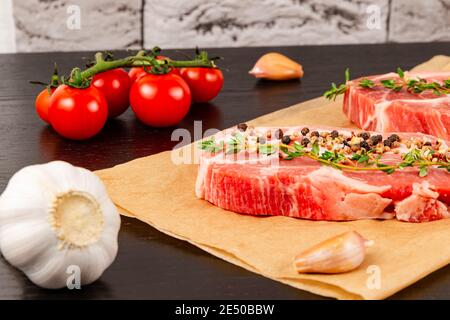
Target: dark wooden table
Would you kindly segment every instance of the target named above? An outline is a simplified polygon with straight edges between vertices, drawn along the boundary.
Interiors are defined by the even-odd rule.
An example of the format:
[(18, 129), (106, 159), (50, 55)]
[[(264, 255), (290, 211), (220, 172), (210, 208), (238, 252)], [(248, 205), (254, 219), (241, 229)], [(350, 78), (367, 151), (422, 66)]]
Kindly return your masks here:
[[(133, 219), (123, 218), (120, 234), (120, 248), (116, 260), (99, 281), (78, 291), (61, 290), (55, 291), (44, 290), (35, 286), (22, 274), (0, 257), (0, 298), (7, 299), (200, 299), (320, 299), (321, 297), (292, 288), (249, 272), (214, 257), (187, 243), (167, 236), (147, 225)], [(192, 130), (194, 120), (202, 120), (204, 130), (212, 127), (222, 129), (293, 104), (319, 96), (327, 89), (331, 81), (342, 82), (345, 67), (350, 67), (352, 77), (393, 71), (398, 66), (407, 69), (438, 54), (450, 54), (450, 43), (434, 43), (430, 44), (399, 44), (265, 48), (213, 49), (209, 53), (225, 57), (219, 64), (224, 68), (225, 82), (223, 90), (213, 103), (193, 106), (188, 116), (178, 126)], [(41, 122), (34, 111), (34, 99), (40, 88), (28, 84), (28, 80), (46, 80), (51, 73), (53, 62), (57, 62), (61, 71), (68, 72), (74, 66), (84, 64), (83, 57), (90, 57), (91, 53), (41, 53), (37, 54), (14, 54), (0, 55), (0, 190), (3, 190), (8, 180), (14, 172), (27, 165), (59, 159), (93, 170), (109, 167), (140, 157), (171, 149), (177, 142), (169, 141), (173, 128), (157, 129), (147, 127), (138, 122), (130, 110), (116, 120), (109, 122), (99, 136), (85, 142), (72, 142), (63, 139)], [(275, 50), (281, 52), (301, 62), (305, 70), (304, 80), (281, 83), (258, 81), (246, 74), (261, 54)], [(450, 266), (447, 266), (395, 295), (396, 299), (450, 299)], [(180, 52), (167, 52), (169, 56), (180, 57)]]

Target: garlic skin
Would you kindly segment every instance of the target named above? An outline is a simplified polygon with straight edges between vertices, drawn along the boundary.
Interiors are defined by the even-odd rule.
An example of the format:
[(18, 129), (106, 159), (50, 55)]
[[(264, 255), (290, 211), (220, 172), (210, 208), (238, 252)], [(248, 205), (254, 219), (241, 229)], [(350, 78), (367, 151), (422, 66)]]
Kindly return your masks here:
[(71, 274), (67, 273), (68, 267), (73, 265), (80, 268), (80, 281), (82, 286), (91, 283), (100, 277), (105, 269), (114, 261), (118, 248), (117, 238), (120, 225), (120, 217), (116, 208), (108, 196), (101, 180), (90, 171), (59, 160), (45, 164), (25, 167), (13, 175), (0, 199), (0, 250), (8, 262), (23, 271), (32, 282), (41, 287), (54, 289), (66, 287), (68, 279)]
[(324, 241), (299, 254), (293, 262), (298, 273), (323, 273), (330, 274), (347, 272), (355, 269), (361, 265), (365, 257), (366, 247), (370, 246), (373, 242), (365, 240), (357, 231), (352, 231), (339, 235)]
[(270, 52), (262, 56), (256, 63), (253, 68), (249, 72), (249, 74), (253, 75), (257, 78), (261, 78), (271, 80), (278, 80), (276, 81), (285, 80), (298, 79), (303, 77), (304, 73), (301, 65), (287, 57), (279, 53), (274, 52)]

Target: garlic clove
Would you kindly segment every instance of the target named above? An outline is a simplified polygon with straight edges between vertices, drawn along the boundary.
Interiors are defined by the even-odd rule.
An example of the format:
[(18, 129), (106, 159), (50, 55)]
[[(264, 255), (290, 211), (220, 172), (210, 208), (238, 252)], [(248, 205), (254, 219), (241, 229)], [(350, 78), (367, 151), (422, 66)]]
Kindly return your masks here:
[(264, 55), (258, 60), (252, 69), (248, 73), (253, 75), (257, 78), (262, 78), (272, 80), (283, 80), (298, 79), (302, 77), (304, 73), (301, 65), (287, 57), (281, 54), (275, 52), (271, 52)]
[(293, 262), (298, 273), (324, 273), (328, 274), (348, 272), (355, 269), (361, 265), (365, 257), (365, 251), (367, 247), (373, 244), (373, 241), (368, 241), (361, 236), (357, 231), (350, 231), (324, 241), (299, 254)]

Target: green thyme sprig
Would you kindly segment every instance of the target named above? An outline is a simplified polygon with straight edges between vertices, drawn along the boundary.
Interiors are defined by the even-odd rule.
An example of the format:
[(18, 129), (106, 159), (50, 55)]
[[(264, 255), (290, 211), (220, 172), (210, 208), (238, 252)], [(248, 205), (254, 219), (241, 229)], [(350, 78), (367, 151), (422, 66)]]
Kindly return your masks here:
[[(358, 84), (360, 87), (368, 89), (374, 89), (381, 86), (388, 89), (398, 92), (405, 88), (409, 93), (419, 94), (430, 89), (435, 95), (450, 94), (450, 79), (445, 80), (441, 83), (435, 81), (429, 82), (425, 79), (420, 78), (416, 79), (405, 79), (404, 71), (398, 67), (397, 72), (399, 79), (387, 79), (381, 80), (377, 83), (370, 79), (366, 78), (361, 79)], [(348, 88), (346, 84), (349, 80), (349, 71), (348, 67), (345, 71), (345, 75), (346, 83), (338, 86), (334, 83), (331, 84), (331, 88), (324, 93), (325, 98), (332, 100), (334, 100), (340, 95), (345, 93)]]
[[(291, 160), (297, 157), (306, 156), (323, 164), (328, 165), (341, 170), (360, 171), (381, 171), (390, 174), (394, 173), (397, 170), (401, 170), (407, 167), (418, 167), (420, 177), (425, 177), (428, 173), (428, 168), (431, 166), (436, 166), (447, 170), (450, 174), (450, 163), (442, 161), (434, 162), (427, 159), (422, 156), (419, 149), (415, 148), (402, 156), (403, 161), (397, 164), (388, 164), (380, 163), (381, 155), (377, 158), (375, 162), (371, 162), (369, 156), (370, 152), (365, 152), (360, 154), (354, 153), (351, 158), (348, 158), (344, 155), (335, 151), (325, 151), (320, 155), (314, 148), (314, 144), (311, 151), (305, 151), (303, 147), (300, 149), (294, 145), (294, 151), (291, 146), (284, 145), (282, 144), (280, 148), (287, 156), (284, 160)], [(351, 164), (352, 162), (347, 160), (352, 160), (356, 162), (356, 164)]]
[(295, 158), (303, 156), (305, 154), (305, 150), (303, 146), (297, 141), (295, 141), (293, 145), (294, 146), (290, 148), (290, 146), (286, 145), (280, 145), (280, 150), (286, 154), (285, 160), (291, 160)]
[(361, 79), (359, 85), (364, 88), (372, 88), (376, 85), (375, 84), (372, 80), (365, 78)]
[(338, 96), (346, 92), (347, 88), (346, 84), (350, 79), (350, 73), (349, 68), (346, 68), (345, 73), (345, 83), (338, 86), (333, 82), (331, 85), (331, 88), (324, 93), (324, 97), (331, 100), (332, 98), (333, 102), (337, 97)]
[(234, 154), (240, 152), (245, 146), (245, 137), (240, 133), (236, 133), (235, 135), (231, 137), (230, 141), (227, 143), (228, 147), (226, 154)]
[[(348, 158), (344, 155), (336, 151), (332, 152), (327, 150), (320, 154), (318, 150), (314, 148), (315, 143), (309, 152), (302, 147), (301, 152), (297, 151), (298, 152), (292, 151), (292, 146), (281, 144), (279, 149), (284, 152), (288, 156), (282, 159), (287, 160), (291, 160), (295, 158), (305, 156), (312, 159), (317, 161), (322, 164), (330, 166), (340, 170), (359, 171), (383, 171), (387, 172), (391, 170), (391, 166), (380, 164), (380, 167), (376, 166), (368, 166), (370, 162), (366, 162), (364, 157), (358, 154), (353, 154), (352, 158)], [(349, 160), (352, 159), (357, 160), (356, 164)], [(295, 151), (295, 145), (294, 148)]]
[(215, 138), (213, 137), (210, 138), (205, 140), (203, 140), (198, 143), (198, 147), (202, 150), (212, 153), (217, 153), (223, 150), (224, 148), (224, 143), (222, 140), (220, 143), (216, 143)]
[(274, 145), (270, 144), (260, 144), (258, 147), (258, 151), (260, 154), (271, 155), (279, 151), (277, 149)]
[(412, 80), (414, 79), (407, 81), (407, 90), (413, 93), (417, 93), (418, 94), (423, 92), (424, 91), (428, 90), (432, 90), (435, 95), (448, 94), (450, 94), (450, 84), (449, 80), (445, 80), (443, 84), (436, 82), (427, 83), (426, 80), (422, 79), (418, 80)]
[(382, 86), (388, 89), (390, 89), (396, 92), (400, 92), (404, 85), (401, 83), (400, 83), (393, 79), (384, 79), (386, 80), (381, 80), (380, 82)]
[(368, 165), (370, 159), (369, 154), (372, 153), (372, 150), (368, 151), (370, 152), (365, 152), (365, 151), (360, 154), (356, 153), (353, 154), (351, 158), (351, 160), (353, 160), (360, 164), (364, 164)]
[[(423, 157), (418, 149), (414, 149), (402, 156), (403, 161), (397, 166), (401, 169), (408, 167), (412, 167), (417, 166), (419, 167), (419, 174), (422, 178), (428, 174), (428, 166), (437, 164)], [(439, 162), (439, 168), (446, 168), (450, 173), (450, 163)], [(433, 150), (428, 151), (432, 154), (436, 151)]]

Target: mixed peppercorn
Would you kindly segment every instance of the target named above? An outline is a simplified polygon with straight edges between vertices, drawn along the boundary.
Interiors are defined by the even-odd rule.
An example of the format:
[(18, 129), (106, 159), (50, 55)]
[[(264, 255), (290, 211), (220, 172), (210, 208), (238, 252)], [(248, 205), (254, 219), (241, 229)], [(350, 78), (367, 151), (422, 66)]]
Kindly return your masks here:
[[(450, 150), (442, 140), (429, 141), (425, 138), (411, 138), (402, 140), (396, 133), (384, 137), (380, 134), (372, 134), (368, 132), (356, 132), (350, 131), (341, 132), (337, 130), (325, 131), (312, 131), (307, 127), (288, 133), (280, 129), (264, 131), (260, 128), (256, 129), (241, 122), (232, 133), (230, 141), (224, 141), (219, 144), (212, 139), (201, 142), (201, 149), (217, 153), (221, 148), (226, 150), (226, 154), (235, 153), (247, 149), (249, 145), (253, 143), (257, 145), (253, 150), (259, 153), (270, 155), (278, 153), (281, 159), (289, 160), (305, 155), (326, 164), (330, 164), (336, 167), (346, 167), (345, 164), (354, 165), (365, 165), (369, 167), (379, 167), (381, 171), (392, 173), (395, 169), (418, 165), (423, 175), (427, 166), (434, 165), (450, 170)], [(396, 165), (386, 165), (379, 162), (385, 152), (398, 154), (403, 161)]]
[[(312, 147), (312, 144), (317, 143), (321, 147), (331, 150), (336, 150), (348, 153), (360, 151), (367, 152), (373, 152), (380, 154), (400, 146), (400, 137), (396, 134), (391, 134), (383, 140), (383, 136), (379, 134), (373, 136), (368, 132), (361, 132), (357, 134), (352, 132), (350, 136), (346, 136), (335, 130), (327, 132), (310, 131), (309, 127), (304, 127), (299, 132), (295, 132), (291, 134), (284, 134), (283, 129), (276, 129), (273, 134), (274, 139), (281, 140), (282, 144), (288, 145), (295, 140), (304, 147)], [(272, 131), (268, 131), (262, 135), (258, 135), (256, 141), (260, 144), (264, 144), (272, 139)], [(236, 128), (241, 132), (246, 132), (249, 128), (250, 135), (254, 135), (253, 128), (244, 123), (240, 123)], [(428, 141), (422, 144), (425, 146), (431, 146), (431, 142)], [(335, 148), (340, 144), (342, 144), (341, 148)]]

